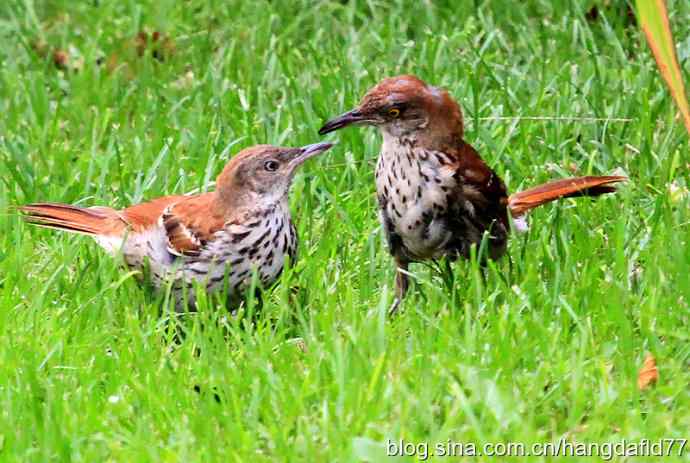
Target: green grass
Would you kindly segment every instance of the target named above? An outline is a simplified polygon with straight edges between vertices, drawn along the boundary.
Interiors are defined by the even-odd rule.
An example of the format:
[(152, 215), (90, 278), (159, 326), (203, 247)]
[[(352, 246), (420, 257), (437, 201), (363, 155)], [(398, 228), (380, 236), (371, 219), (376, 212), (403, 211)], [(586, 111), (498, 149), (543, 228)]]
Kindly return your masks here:
[[(466, 1), (431, 1), (255, 2), (131, 1), (7, 0), (0, 5), (0, 411), (0, 461), (385, 461), (386, 439), (414, 442), (548, 442), (562, 438), (590, 442), (688, 437), (690, 433), (690, 272), (690, 230), (688, 140), (642, 36), (620, 10), (601, 8), (597, 21), (586, 20), (589, 1)], [(611, 173), (619, 167), (631, 177), (618, 194), (595, 201), (565, 201), (533, 212), (529, 234), (512, 239), (508, 258), (490, 266), (484, 279), (474, 262), (455, 264), (451, 290), (427, 266), (413, 266), (417, 283), (400, 316), (391, 321), (384, 315), (391, 300), (393, 269), (376, 216), (373, 169), (381, 138), (371, 129), (338, 131), (339, 146), (307, 165), (292, 187), (291, 203), (301, 242), (300, 260), (267, 295), (257, 319), (230, 319), (210, 303), (180, 323), (187, 336), (177, 344), (170, 315), (91, 240), (23, 226), (9, 206), (40, 200), (123, 206), (146, 198), (204, 188), (234, 152), (256, 143), (299, 145), (318, 141), (317, 128), (329, 117), (350, 108), (381, 77), (410, 72), (450, 90), (464, 106), (467, 138), (514, 190), (566, 175)], [(140, 30), (164, 32), (172, 42), (162, 61), (135, 53), (134, 38)], [(661, 377), (656, 387), (640, 392), (635, 382), (646, 351), (655, 355)], [(677, 39), (688, 45), (690, 3), (680, 0), (668, 4)], [(563, 116), (631, 119), (627, 122), (481, 120), (497, 116)], [(53, 48), (67, 49), (80, 71), (58, 71), (49, 56)]]

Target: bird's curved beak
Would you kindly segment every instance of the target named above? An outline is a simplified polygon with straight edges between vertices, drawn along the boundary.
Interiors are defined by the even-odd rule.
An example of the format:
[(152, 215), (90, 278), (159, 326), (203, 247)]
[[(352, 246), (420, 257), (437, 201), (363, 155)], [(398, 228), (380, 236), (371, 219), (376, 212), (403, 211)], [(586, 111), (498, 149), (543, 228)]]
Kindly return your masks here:
[(332, 119), (328, 121), (320, 128), (318, 134), (323, 135), (339, 129), (354, 124), (372, 122), (374, 121), (365, 115), (364, 115), (359, 109), (354, 109)]
[(290, 162), (290, 166), (294, 168), (306, 161), (308, 159), (324, 152), (331, 148), (335, 144), (333, 143), (321, 142), (323, 143), (316, 143), (304, 146), (300, 148), (295, 149), (295, 156)]

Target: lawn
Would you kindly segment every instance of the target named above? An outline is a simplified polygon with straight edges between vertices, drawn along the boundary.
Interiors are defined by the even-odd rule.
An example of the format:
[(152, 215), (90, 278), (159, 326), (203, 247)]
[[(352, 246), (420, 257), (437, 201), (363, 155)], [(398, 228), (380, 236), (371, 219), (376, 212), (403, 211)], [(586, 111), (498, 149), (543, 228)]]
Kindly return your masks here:
[[(594, 16), (588, 1), (264, 1), (253, 2), (6, 0), (0, 6), (0, 396), (0, 461), (387, 461), (387, 440), (415, 443), (555, 442), (559, 440), (600, 443), (690, 437), (690, 231), (688, 138), (641, 33), (622, 6), (600, 7)], [(155, 196), (207, 189), (230, 155), (257, 142), (297, 146), (321, 140), (316, 131), (326, 119), (352, 107), (379, 78), (408, 72), (448, 89), (464, 107), (467, 138), (514, 191), (554, 178), (623, 172), (631, 178), (616, 195), (595, 200), (567, 200), (533, 211), (530, 232), (512, 239), (507, 257), (482, 271), (475, 261), (455, 264), (452, 282), (427, 265), (412, 266), (416, 283), (399, 316), (389, 319), (394, 271), (376, 215), (373, 169), (381, 139), (373, 129), (347, 129), (328, 137), (340, 141), (332, 151), (306, 164), (292, 187), (291, 204), (300, 239), (300, 259), (264, 297), (260, 311), (251, 301), (244, 316), (232, 318), (210, 300), (181, 320), (90, 240), (23, 225), (10, 206), (42, 200), (121, 207)], [(668, 2), (682, 68), (690, 76), (690, 2)], [(660, 378), (655, 386), (639, 391), (636, 378), (647, 352), (656, 358)], [(675, 448), (670, 461), (689, 461), (690, 443), (681, 458)]]

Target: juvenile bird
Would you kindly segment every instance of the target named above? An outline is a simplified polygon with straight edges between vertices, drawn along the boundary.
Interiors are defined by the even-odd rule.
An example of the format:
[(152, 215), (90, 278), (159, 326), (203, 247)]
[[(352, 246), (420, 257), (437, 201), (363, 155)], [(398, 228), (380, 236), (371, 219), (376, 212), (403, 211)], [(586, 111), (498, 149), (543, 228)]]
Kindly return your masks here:
[(177, 310), (183, 310), (185, 298), (191, 309), (195, 306), (196, 297), (194, 284), (198, 283), (209, 293), (223, 289), (227, 283), (230, 308), (235, 306), (256, 272), (261, 284), (268, 285), (277, 279), (283, 268), (286, 254), (294, 262), (297, 250), (297, 237), (288, 206), (288, 193), (295, 171), (304, 161), (329, 149), (331, 143), (318, 143), (299, 148), (290, 148), (259, 145), (244, 150), (231, 159), (217, 179), (215, 191), (189, 196), (166, 196), (120, 210), (104, 207), (83, 207), (54, 203), (37, 203), (19, 207), (26, 221), (37, 225), (91, 236), (111, 255), (122, 253), (127, 266), (141, 271), (146, 266), (153, 285), (158, 289), (171, 279)]
[(398, 270), (396, 274), (396, 299), (391, 311), (395, 311), (408, 288), (408, 265), (413, 262), (446, 257), (452, 260), (460, 256), (467, 258), (473, 245), (479, 245), (486, 232), (489, 258), (496, 259), (505, 254), (510, 227), (509, 214), (518, 219), (530, 209), (560, 198), (578, 196), (595, 196), (615, 190), (612, 184), (626, 179), (619, 176), (581, 177), (558, 180), (509, 196), (503, 182), (463, 138), (463, 119), (460, 107), (446, 91), (427, 84), (415, 76), (403, 75), (385, 79), (368, 91), (357, 108), (328, 121), (318, 132), (322, 135), (353, 124), (377, 126), (382, 134), (383, 142), (375, 173), (380, 219)]

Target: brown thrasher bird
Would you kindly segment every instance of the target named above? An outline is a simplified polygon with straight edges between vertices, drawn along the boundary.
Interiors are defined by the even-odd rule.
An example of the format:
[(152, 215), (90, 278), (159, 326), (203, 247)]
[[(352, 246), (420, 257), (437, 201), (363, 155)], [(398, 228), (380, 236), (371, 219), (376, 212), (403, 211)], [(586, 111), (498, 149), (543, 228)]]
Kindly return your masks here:
[[(446, 257), (452, 260), (460, 256), (469, 258), (472, 245), (479, 245), (487, 233), (488, 257), (495, 260), (505, 254), (510, 227), (509, 215), (517, 219), (530, 209), (560, 198), (578, 196), (595, 196), (616, 190), (611, 184), (625, 180), (622, 176), (578, 177), (554, 181), (509, 196), (503, 182), (471, 146), (463, 140), (463, 119), (460, 107), (446, 91), (427, 84), (415, 76), (403, 75), (385, 79), (368, 91), (357, 108), (328, 121), (318, 132), (322, 135), (353, 124), (377, 126), (383, 135), (383, 142), (375, 174), (380, 217), (396, 266), (396, 299), (390, 312), (394, 313), (408, 288), (408, 265), (412, 262)], [(515, 220), (518, 228), (525, 222)]]
[(113, 256), (121, 252), (129, 268), (143, 270), (146, 266), (154, 287), (159, 288), (171, 280), (177, 309), (184, 310), (184, 299), (193, 310), (196, 300), (195, 286), (200, 285), (209, 293), (227, 288), (229, 306), (236, 306), (255, 273), (261, 285), (269, 285), (277, 279), (283, 268), (286, 254), (294, 262), (297, 249), (297, 237), (288, 206), (288, 193), (295, 171), (304, 161), (329, 149), (331, 143), (318, 143), (299, 148), (290, 148), (260, 145), (245, 149), (231, 159), (217, 179), (215, 191), (189, 196), (180, 195), (166, 196), (120, 210), (104, 207), (83, 207), (52, 203), (37, 203), (19, 207), (26, 221), (37, 225), (91, 236)]

